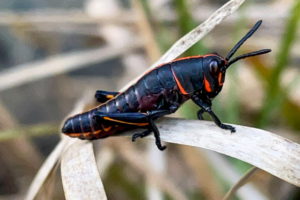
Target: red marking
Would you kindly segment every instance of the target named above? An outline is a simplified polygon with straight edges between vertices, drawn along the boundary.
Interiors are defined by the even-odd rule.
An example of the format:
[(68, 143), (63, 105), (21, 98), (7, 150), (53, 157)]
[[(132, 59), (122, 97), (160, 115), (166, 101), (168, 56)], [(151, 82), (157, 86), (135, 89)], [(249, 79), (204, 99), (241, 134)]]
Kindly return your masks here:
[(178, 58), (173, 60), (172, 62), (183, 60), (185, 60), (195, 58), (204, 58), (210, 56), (219, 56), (215, 54), (207, 54), (205, 55), (201, 55), (191, 56)]
[(209, 82), (204, 75), (204, 82), (205, 90), (208, 92), (212, 92), (212, 90), (211, 86)]
[(210, 56), (217, 56), (223, 59), (223, 58), (218, 55), (214, 54), (205, 54), (207, 55), (202, 55), (190, 56), (178, 58), (173, 60), (169, 62), (163, 63), (159, 65), (154, 68), (147, 71), (143, 74), (143, 76), (160, 67), (167, 64), (172, 64), (170, 63), (182, 60), (185, 60), (193, 58), (204, 58)]
[[(163, 63), (157, 66), (152, 69), (150, 69), (147, 71), (134, 83), (132, 84), (135, 84), (146, 75), (152, 71), (162, 66), (168, 64), (172, 64), (170, 63), (182, 60), (185, 60), (193, 58), (204, 58), (210, 56), (217, 56), (224, 60), (225, 59), (220, 56), (215, 54), (208, 54), (204, 55), (200, 55), (184, 57), (178, 58), (173, 60), (169, 62)], [(179, 83), (178, 87), (179, 87), (180, 90), (180, 86), (181, 86), (183, 94), (188, 94), (183, 88), (180, 83), (177, 79), (176, 76), (174, 76), (177, 83), (177, 84)], [(109, 102), (110, 101), (120, 95), (124, 93), (123, 92), (121, 93), (117, 94), (119, 95), (114, 96), (114, 98), (110, 99), (106, 102), (105, 103)], [(102, 105), (97, 106), (99, 107)]]
[(221, 73), (219, 73), (218, 76), (218, 80), (219, 86), (222, 86), (223, 84), (222, 78), (223, 74)]
[(93, 132), (89, 132), (75, 133), (65, 133), (71, 137), (80, 137), (82, 133), (83, 137), (85, 137), (86, 138), (91, 135), (96, 135), (102, 132), (102, 130), (98, 130)]
[(180, 82), (177, 78), (175, 73), (171, 67), (171, 69), (172, 73), (178, 87), (181, 93), (185, 95), (189, 95), (188, 94), (183, 87)]
[(146, 126), (150, 124), (148, 123), (140, 123), (128, 122), (119, 120), (113, 119), (109, 117), (103, 117), (103, 119), (111, 121), (120, 123), (133, 125), (140, 126)]

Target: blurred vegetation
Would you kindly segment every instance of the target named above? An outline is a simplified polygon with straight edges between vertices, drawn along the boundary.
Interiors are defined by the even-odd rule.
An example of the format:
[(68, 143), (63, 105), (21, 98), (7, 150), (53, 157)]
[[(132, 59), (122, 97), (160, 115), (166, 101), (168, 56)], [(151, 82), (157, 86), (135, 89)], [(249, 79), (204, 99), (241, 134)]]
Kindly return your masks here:
[[(22, 199), (25, 189), (42, 161), (46, 156), (44, 146), (49, 143), (54, 147), (60, 137), (56, 133), (59, 128), (59, 123), (86, 89), (116, 90), (118, 86), (131, 79), (132, 71), (123, 66), (124, 57), (129, 56), (130, 52), (122, 54), (123, 58), (109, 57), (105, 62), (88, 64), (86, 68), (63, 74), (54, 78), (50, 77), (0, 92), (0, 99), (8, 114), (1, 110), (3, 117), (0, 123), (0, 139), (2, 143), (0, 164), (3, 168), (3, 172), (0, 176), (0, 185), (4, 188), (0, 195), (0, 199)], [(283, 130), (299, 141), (300, 120), (300, 104), (292, 99), (290, 94), (299, 84), (299, 54), (293, 53), (299, 41), (300, 0), (295, 0), (287, 15), (282, 19), (283, 31), (279, 41), (275, 33), (270, 29), (282, 27), (274, 19), (274, 24), (267, 24), (264, 33), (269, 32), (274, 48), (271, 56), (266, 56), (269, 60), (264, 60), (258, 57), (252, 58), (238, 63), (231, 67), (226, 77), (228, 88), (226, 95), (220, 94), (213, 103), (213, 108), (223, 122), (228, 123), (244, 124), (255, 127)], [(76, 19), (85, 19), (85, 23), (72, 22), (72, 17), (79, 13), (68, 10), (68, 1), (64, 1), (61, 6), (65, 10), (53, 10), (54, 15), (63, 16), (59, 20), (68, 19), (66, 23), (57, 24), (50, 22), (45, 26), (41, 23), (30, 24), (22, 19), (22, 15), (9, 25), (1, 25), (0, 54), (1, 73), (20, 64), (47, 58), (52, 55), (61, 55), (81, 49), (88, 49), (110, 44), (106, 36), (97, 35), (99, 30), (107, 25), (84, 15)], [(176, 0), (166, 1), (167, 6), (176, 17), (160, 21), (153, 10), (151, 1), (141, 0), (148, 22), (153, 30), (157, 45), (162, 52), (166, 51), (178, 38), (191, 30), (201, 22), (192, 10), (196, 9), (204, 12), (206, 8), (215, 8), (225, 1), (203, 1), (203, 7), (194, 1)], [(253, 24), (256, 19), (248, 19), (247, 9), (253, 6), (262, 7), (276, 2), (269, 1), (259, 2), (246, 2), (237, 14), (236, 20), (227, 24), (221, 24), (217, 31), (189, 49), (183, 56), (198, 55), (211, 53), (211, 49), (220, 49), (220, 53), (226, 53), (245, 32), (248, 25)], [(122, 160), (113, 162), (107, 171), (103, 180), (108, 197), (112, 199), (145, 199), (147, 195), (147, 185), (144, 178)], [(187, 167), (184, 159), (177, 157), (179, 147), (170, 145), (170, 154), (169, 174), (187, 195), (189, 199), (210, 199), (204, 195), (203, 188), (197, 184), (197, 179)], [(240, 77), (239, 68), (246, 67), (254, 71), (255, 78), (263, 87), (257, 88), (263, 95), (263, 101), (257, 110), (245, 106), (243, 102), (244, 96), (239, 96)], [(262, 188), (264, 194), (273, 199), (279, 199), (277, 189), (286, 185), (277, 179), (261, 172), (254, 180), (255, 184)], [(41, 3), (37, 0), (30, 2), (31, 8), (25, 3), (8, 6), (13, 14), (19, 10), (30, 12), (33, 6), (51, 8), (54, 4)], [(195, 119), (198, 108), (191, 101), (182, 106), (180, 113), (184, 118)], [(244, 173), (252, 166), (233, 158), (226, 158), (240, 174)], [(214, 169), (214, 180), (222, 189), (224, 194), (232, 185)], [(288, 185), (284, 196), (291, 200), (300, 198), (300, 190)], [(282, 80), (286, 71), (296, 68), (298, 75), (285, 86)], [(256, 46), (261, 46), (254, 37), (252, 44), (246, 43), (238, 52), (247, 52)], [(78, 1), (72, 0), (71, 4), (76, 11), (88, 10)], [(135, 22), (123, 22), (119, 19), (113, 19), (119, 24), (135, 29)], [(125, 12), (130, 7), (130, 1), (121, 1)], [(4, 187), (6, 179), (9, 179), (13, 189)], [(42, 139), (32, 145), (31, 137)], [(224, 32), (227, 42), (222, 41), (224, 37), (216, 38)], [(163, 193), (164, 199), (172, 199), (169, 194)], [(269, 40), (263, 44), (264, 48), (269, 48)], [(6, 156), (9, 154), (16, 156), (16, 160)], [(31, 22), (38, 20), (33, 13)], [(268, 36), (259, 36), (265, 40)], [(262, 17), (269, 17), (264, 12)], [(51, 135), (50, 139), (42, 136)], [(2, 2), (3, 6), (10, 3)], [(114, 42), (116, 37), (111, 34)], [(60, 15), (66, 11), (66, 16)], [(17, 185), (23, 185), (20, 190)], [(211, 119), (205, 115), (206, 120)], [(85, 4), (92, 2), (87, 0)]]
[[(268, 125), (270, 121), (272, 114), (277, 111), (276, 117), (277, 116), (283, 115), (291, 125), (300, 130), (299, 118), (300, 116), (300, 108), (293, 103), (288, 101), (287, 96), (288, 88), (282, 88), (281, 83), (281, 79), (284, 71), (288, 66), (291, 50), (294, 44), (297, 37), (298, 28), (300, 16), (300, 1), (295, 1), (293, 6), (290, 12), (290, 16), (287, 19), (283, 35), (280, 43), (279, 50), (275, 58), (275, 64), (268, 73), (269, 74), (263, 78), (267, 81), (265, 92), (266, 94), (263, 107), (262, 107), (260, 115), (257, 121), (259, 127), (264, 127)], [(266, 68), (268, 66), (260, 66)]]

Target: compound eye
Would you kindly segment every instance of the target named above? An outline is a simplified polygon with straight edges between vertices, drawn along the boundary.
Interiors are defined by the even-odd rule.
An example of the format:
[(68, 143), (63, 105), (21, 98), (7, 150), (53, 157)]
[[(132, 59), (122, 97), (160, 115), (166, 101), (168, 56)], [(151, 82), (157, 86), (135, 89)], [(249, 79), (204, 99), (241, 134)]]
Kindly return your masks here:
[(211, 61), (209, 67), (210, 65), (210, 71), (213, 73), (217, 73), (218, 71), (218, 65), (217, 61)]

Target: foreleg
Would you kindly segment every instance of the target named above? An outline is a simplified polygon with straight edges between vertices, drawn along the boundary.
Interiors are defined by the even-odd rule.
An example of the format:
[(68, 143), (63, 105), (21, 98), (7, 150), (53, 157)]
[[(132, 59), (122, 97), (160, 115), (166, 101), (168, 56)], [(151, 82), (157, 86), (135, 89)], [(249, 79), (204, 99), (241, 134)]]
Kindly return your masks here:
[(198, 111), (198, 119), (203, 119), (202, 116), (202, 115), (204, 111), (208, 113), (211, 117), (217, 126), (218, 126), (223, 129), (230, 130), (231, 132), (235, 132), (235, 128), (232, 126), (224, 124), (220, 121), (216, 114), (212, 111), (211, 106), (211, 101), (209, 99), (203, 100), (199, 97), (195, 95), (191, 97), (193, 98), (192, 99), (199, 107), (200, 105), (201, 109), (202, 110)]

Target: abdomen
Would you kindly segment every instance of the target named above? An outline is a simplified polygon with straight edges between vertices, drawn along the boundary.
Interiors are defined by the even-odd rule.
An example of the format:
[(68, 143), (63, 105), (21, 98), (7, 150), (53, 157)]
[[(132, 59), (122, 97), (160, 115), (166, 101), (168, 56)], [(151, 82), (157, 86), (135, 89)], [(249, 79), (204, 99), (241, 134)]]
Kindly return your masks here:
[(103, 121), (106, 123), (100, 123), (93, 118), (94, 114), (98, 109), (99, 108), (95, 108), (91, 110), (90, 111), (73, 116), (67, 119), (62, 130), (62, 132), (71, 137), (76, 137), (80, 139), (87, 139), (91, 140), (95, 139), (104, 138), (122, 131), (130, 129), (127, 127), (123, 127), (118, 124), (108, 121)]

